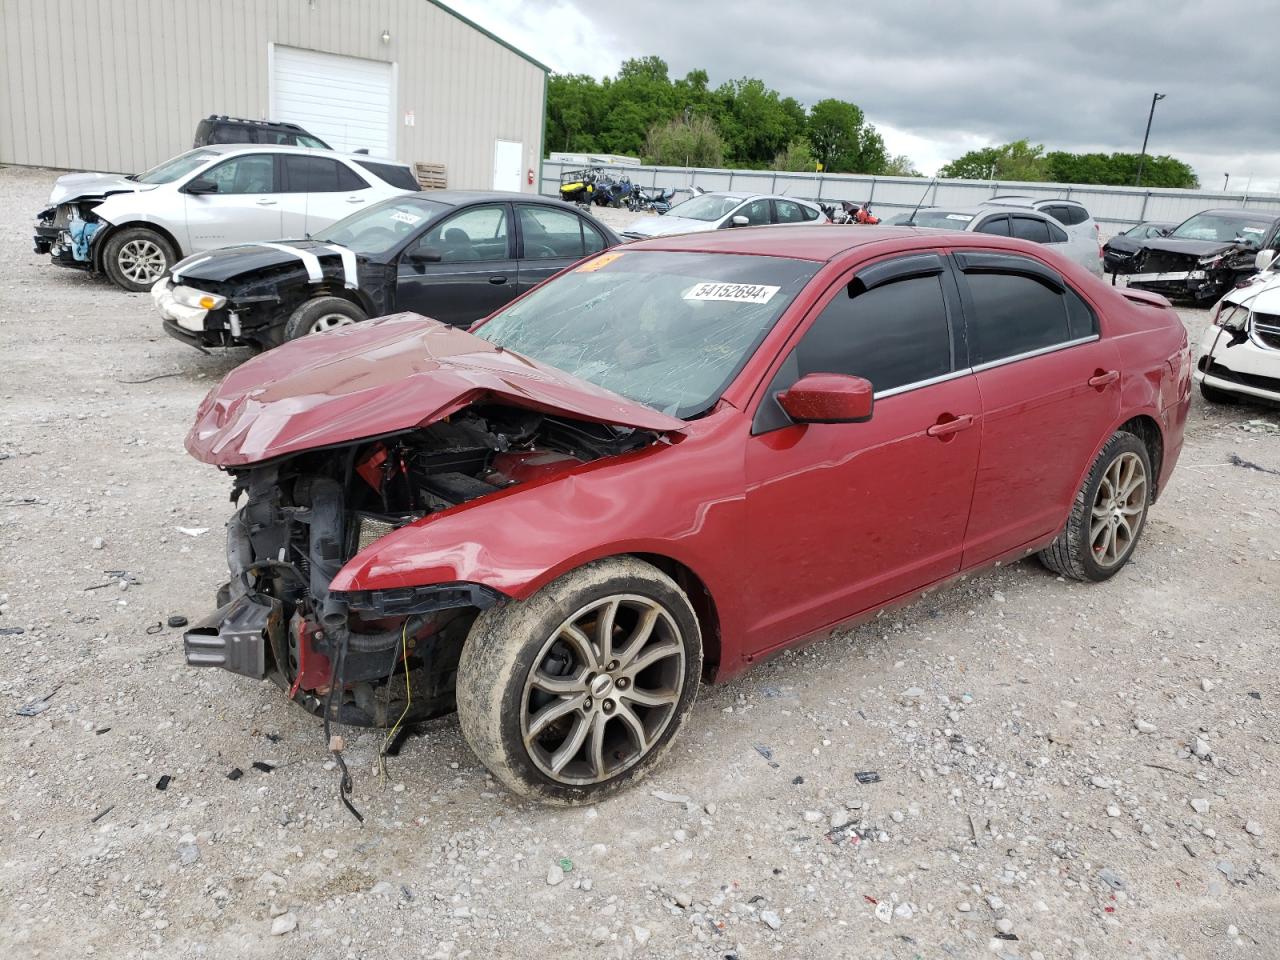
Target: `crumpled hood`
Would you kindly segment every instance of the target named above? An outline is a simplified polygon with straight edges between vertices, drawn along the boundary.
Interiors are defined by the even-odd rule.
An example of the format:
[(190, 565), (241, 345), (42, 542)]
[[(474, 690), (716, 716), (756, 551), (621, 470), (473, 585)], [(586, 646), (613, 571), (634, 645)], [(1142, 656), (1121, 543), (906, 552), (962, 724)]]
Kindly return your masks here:
[(55, 205), (81, 197), (101, 197), (108, 193), (123, 192), (142, 192), (154, 189), (155, 185), (135, 182), (120, 174), (86, 173), (66, 174), (58, 178), (50, 194), (50, 204)]
[(644, 237), (653, 237), (684, 233), (708, 231), (714, 228), (714, 222), (705, 221), (668, 215), (641, 218), (629, 225), (624, 232), (625, 235), (640, 235)]
[(320, 447), (336, 445), (434, 423), (474, 402), (494, 401), (575, 418), (665, 432), (683, 430), (684, 422), (574, 377), (564, 371), (508, 352), (467, 332), (415, 314), (400, 313), (289, 342), (241, 364), (204, 398), (186, 440), (186, 450), (199, 460), (222, 467), (240, 466)]
[(1209, 240), (1180, 239), (1168, 238), (1154, 238), (1143, 242), (1142, 246), (1148, 250), (1193, 257), (1197, 259), (1215, 254), (1238, 247), (1244, 248), (1241, 244)]
[[(306, 255), (314, 257), (322, 268), (333, 267), (341, 274), (342, 254), (351, 252), (338, 245), (308, 240), (280, 240), (267, 243), (247, 243), (224, 247), (190, 256), (174, 265), (169, 273), (185, 283), (225, 282), (241, 276), (279, 267), (302, 267), (306, 265)], [(360, 262), (364, 258), (356, 257), (355, 262)]]
[(1255, 276), (1264, 278), (1227, 292), (1222, 299), (1226, 302), (1247, 307), (1251, 310), (1263, 313), (1280, 315), (1280, 271), (1270, 271)]

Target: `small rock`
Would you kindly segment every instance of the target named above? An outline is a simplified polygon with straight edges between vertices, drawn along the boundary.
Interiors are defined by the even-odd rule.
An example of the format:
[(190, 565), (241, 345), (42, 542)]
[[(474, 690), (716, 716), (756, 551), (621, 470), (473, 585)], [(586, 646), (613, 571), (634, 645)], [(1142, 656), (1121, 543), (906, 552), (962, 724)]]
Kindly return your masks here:
[(779, 930), (781, 925), (781, 920), (776, 912), (769, 910), (760, 911), (760, 920), (773, 930)]
[(654, 790), (650, 794), (660, 801), (681, 804), (687, 804), (690, 798), (686, 795), (677, 794)]
[(1210, 809), (1210, 800), (1203, 798), (1192, 798), (1189, 802), (1192, 809), (1198, 814), (1203, 815), (1208, 813)]
[(709, 802), (704, 805), (704, 810), (708, 816), (714, 816), (718, 810), (717, 805), (713, 802)]
[(902, 823), (904, 820), (904, 816), (902, 812), (898, 810), (894, 810), (891, 814), (891, 819), (896, 823)]
[(392, 892), (394, 888), (392, 884), (386, 881), (378, 881), (369, 891), (370, 895), (375, 896), (384, 896)]
[(894, 916), (900, 919), (911, 919), (913, 915), (913, 909), (908, 903), (900, 903), (893, 911)]
[(692, 904), (692, 897), (686, 892), (681, 891), (674, 894), (673, 898), (676, 904), (683, 909), (688, 909)]
[(996, 922), (996, 928), (1000, 933), (1007, 934), (1012, 933), (1014, 927), (1012, 920), (1006, 917), (1001, 917)]
[(1102, 868), (1098, 873), (1099, 878), (1113, 890), (1117, 890), (1122, 889), (1125, 885), (1125, 880), (1109, 868)]
[(1228, 925), (1227, 932), (1228, 937), (1233, 939), (1238, 936), (1238, 928), (1234, 925)]
[(199, 850), (195, 843), (181, 843), (178, 848), (178, 853), (179, 861), (182, 866), (188, 866), (197, 862), (202, 858)]
[(272, 923), (270, 933), (273, 936), (282, 936), (295, 930), (298, 924), (296, 915), (291, 912), (287, 912), (275, 918)]
[(1091, 784), (1096, 788), (1105, 790), (1110, 789), (1113, 785), (1113, 781), (1106, 777), (1095, 775), (1090, 780)]
[(565, 876), (565, 872), (558, 863), (553, 863), (548, 869), (546, 877), (546, 883), (550, 886), (555, 886), (563, 882)]
[(649, 941), (651, 936), (651, 932), (648, 928), (637, 926), (632, 926), (632, 933), (637, 945), (643, 948)]
[(672, 836), (674, 840), (679, 843), (683, 843), (687, 841), (688, 837), (687, 831), (683, 829), (677, 829)]
[(802, 816), (805, 822), (811, 824), (820, 822), (823, 818), (823, 816), (819, 811), (813, 810), (807, 810), (803, 812)]
[(1244, 826), (1244, 829), (1249, 835), (1257, 837), (1262, 835), (1264, 831), (1262, 825), (1253, 820), (1247, 820)]
[(593, 886), (593, 880), (589, 878), (583, 878), (580, 882), (581, 890), (589, 892)]
[(609, 939), (609, 931), (608, 926), (600, 925), (592, 930), (591, 937), (597, 945), (601, 944)]
[(956, 905), (956, 911), (963, 913), (971, 912), (973, 906), (967, 901), (963, 901)]
[(1208, 678), (1202, 678), (1201, 683), (1201, 688), (1203, 692), (1211, 692), (1215, 686), (1214, 682)]
[(1143, 719), (1140, 718), (1135, 721), (1135, 727), (1141, 734), (1154, 734), (1156, 731), (1156, 725)]
[(843, 809), (836, 809), (830, 816), (829, 820), (830, 826), (833, 830), (840, 829), (846, 826), (850, 821), (850, 817), (847, 811)]
[(92, 541), (91, 545), (93, 550), (102, 550), (105, 546), (104, 538), (100, 537), (95, 537)]
[(1207, 741), (1197, 736), (1192, 744), (1192, 752), (1197, 758), (1206, 759), (1211, 755), (1211, 748)]
[(1113, 804), (1107, 806), (1106, 811), (1107, 816), (1113, 818), (1121, 816), (1121, 811), (1119, 807)]

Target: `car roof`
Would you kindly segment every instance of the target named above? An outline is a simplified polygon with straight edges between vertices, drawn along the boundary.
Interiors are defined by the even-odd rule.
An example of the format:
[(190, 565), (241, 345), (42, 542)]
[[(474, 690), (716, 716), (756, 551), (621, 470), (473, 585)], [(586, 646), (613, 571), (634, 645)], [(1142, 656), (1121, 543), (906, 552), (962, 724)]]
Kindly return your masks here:
[(1229, 219), (1257, 219), (1264, 216), (1273, 219), (1280, 218), (1280, 214), (1273, 210), (1265, 210), (1253, 208), (1224, 208), (1204, 210), (1190, 216), (1197, 216), (1203, 214), (1208, 214)]
[(727, 254), (773, 256), (824, 262), (852, 249), (889, 240), (918, 239), (928, 237), (935, 243), (938, 232), (934, 230), (924, 232), (913, 227), (897, 226), (868, 226), (846, 227), (827, 224), (747, 227), (724, 231), (707, 231), (657, 237), (628, 244), (624, 250), (722, 253)]
[(510, 201), (517, 200), (522, 202), (539, 204), (560, 209), (571, 210), (573, 206), (558, 198), (548, 197), (537, 194), (514, 191), (443, 190), (426, 190), (413, 195), (453, 206), (460, 206), (477, 202)]
[(1038, 210), (1028, 207), (983, 202), (977, 205), (940, 205), (925, 207), (921, 207), (917, 213), (932, 211), (972, 216), (976, 218), (985, 214), (1015, 212), (1021, 215), (1029, 215), (1035, 218), (1048, 220), (1052, 218)]
[(984, 205), (1029, 207), (1035, 208), (1037, 204), (1052, 205), (1068, 204), (1085, 209), (1084, 204), (1079, 201), (1066, 198), (1039, 198), (1028, 195), (1013, 194), (994, 196), (980, 203)]
[(222, 154), (259, 153), (267, 152), (272, 153), (298, 154), (306, 156), (327, 155), (336, 156), (359, 162), (371, 162), (387, 164), (408, 168), (408, 164), (401, 161), (364, 154), (350, 153), (328, 149), (310, 148), (300, 146), (277, 144), (209, 144), (193, 149), (204, 151), (210, 151)]

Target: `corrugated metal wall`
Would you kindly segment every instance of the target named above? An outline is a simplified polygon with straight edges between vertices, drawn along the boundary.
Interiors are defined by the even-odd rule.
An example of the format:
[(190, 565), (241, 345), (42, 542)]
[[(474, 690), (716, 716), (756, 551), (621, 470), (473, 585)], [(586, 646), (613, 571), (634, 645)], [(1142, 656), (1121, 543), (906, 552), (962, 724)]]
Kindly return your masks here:
[[(1280, 213), (1280, 195), (1272, 193), (1227, 193), (1214, 191), (1077, 185), (1073, 184), (940, 180), (931, 186), (927, 179), (720, 169), (649, 166), (609, 166), (610, 175), (629, 176), (634, 184), (686, 190), (696, 185), (707, 191), (731, 190), (778, 194), (805, 199), (871, 201), (874, 209), (882, 218), (917, 205), (939, 205), (970, 206), (1001, 194), (1020, 194), (1043, 198), (1071, 198), (1084, 204), (1097, 222), (1122, 229), (1144, 220), (1180, 222), (1198, 211), (1214, 208), (1248, 207)], [(541, 193), (558, 196), (560, 173), (582, 165), (544, 160)]]
[[(545, 72), (538, 66), (428, 0), (0, 0), (0, 162), (119, 172), (138, 172), (190, 147), (197, 120), (212, 113), (264, 119), (269, 111), (268, 44), (274, 43), (396, 63), (395, 138), (398, 160), (447, 163), (450, 187), (488, 189), (492, 184), (494, 140), (519, 141), (536, 178), (542, 149)], [(402, 125), (408, 111), (414, 112), (415, 126)]]

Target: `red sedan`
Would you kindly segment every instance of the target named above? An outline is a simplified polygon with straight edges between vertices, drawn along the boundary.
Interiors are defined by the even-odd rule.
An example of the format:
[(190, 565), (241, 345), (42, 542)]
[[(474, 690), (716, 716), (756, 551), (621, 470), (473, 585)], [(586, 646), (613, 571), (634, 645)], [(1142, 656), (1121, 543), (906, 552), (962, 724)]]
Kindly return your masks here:
[(214, 616), (185, 635), (187, 661), (272, 679), (328, 721), (388, 726), (456, 710), (467, 741), (492, 773), (516, 792), (558, 804), (594, 801), (651, 770), (687, 716), (701, 680), (721, 680), (772, 654), (975, 569), (1036, 554), (1051, 571), (1080, 580), (1107, 580), (1126, 564), (1180, 453), (1192, 374), (1186, 333), (1162, 297), (1108, 286), (1040, 245), (976, 234), (788, 226), (662, 238), (604, 252), (559, 275), (466, 332), (411, 314), (391, 316), (295, 341), (244, 363), (204, 400), (186, 444), (193, 456), (229, 471), (244, 503), (228, 524), (229, 579)]

